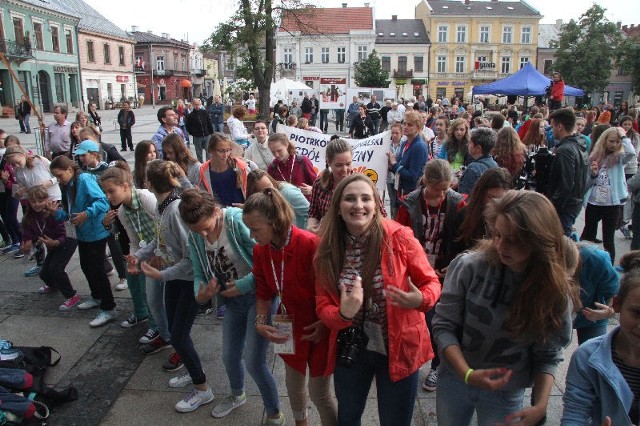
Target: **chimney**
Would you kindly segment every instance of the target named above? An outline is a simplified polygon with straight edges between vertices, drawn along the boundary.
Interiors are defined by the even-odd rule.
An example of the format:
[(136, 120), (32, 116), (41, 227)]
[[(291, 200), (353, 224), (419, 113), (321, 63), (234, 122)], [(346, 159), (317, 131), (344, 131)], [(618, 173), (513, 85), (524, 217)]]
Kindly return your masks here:
[(392, 21), (397, 21), (397, 15), (392, 15)]
[(467, 5), (471, 4), (470, 3), (470, 0), (464, 0), (464, 4)]
[(139, 31), (139, 27), (134, 25), (132, 27), (132, 32), (137, 32)]
[(164, 38), (168, 39), (170, 38), (168, 33), (161, 33), (161, 36)]
[(149, 34), (153, 34), (153, 31), (151, 30), (147, 30), (148, 35)]
[(556, 22), (556, 26), (562, 26), (563, 24), (563, 20), (561, 19), (557, 19)]
[(364, 5), (364, 7), (368, 8), (370, 4), (369, 2), (365, 2)]
[(347, 3), (342, 3), (342, 7), (345, 8), (347, 8)]

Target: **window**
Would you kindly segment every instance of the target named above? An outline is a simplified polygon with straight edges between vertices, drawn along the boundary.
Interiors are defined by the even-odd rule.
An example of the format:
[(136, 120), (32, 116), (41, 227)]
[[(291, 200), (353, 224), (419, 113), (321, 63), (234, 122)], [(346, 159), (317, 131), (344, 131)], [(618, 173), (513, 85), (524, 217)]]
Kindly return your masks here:
[(437, 56), (437, 72), (440, 73), (445, 73), (446, 71), (446, 60), (447, 60), (446, 56)]
[(109, 64), (111, 63), (110, 52), (110, 45), (108, 44), (104, 44), (103, 46), (104, 62), (105, 64)]
[(124, 46), (119, 46), (118, 48), (119, 60), (119, 64), (120, 66), (124, 66), (126, 65), (125, 60), (125, 51)]
[(43, 34), (42, 29), (42, 24), (37, 22), (33, 22), (35, 38), (36, 48), (38, 50), (44, 50)]
[(329, 60), (330, 52), (328, 47), (323, 47), (321, 50), (321, 59), (323, 64), (329, 63)]
[(505, 44), (511, 44), (512, 42), (512, 27), (510, 26), (506, 26), (504, 27), (503, 28), (503, 33), (502, 42)]
[(445, 25), (441, 25), (439, 26), (438, 27), (438, 42), (441, 43), (446, 43), (447, 41), (447, 37), (448, 27)]
[(95, 62), (94, 51), (94, 45), (93, 41), (87, 41), (87, 56), (88, 62)]
[(15, 40), (17, 44), (22, 45), (25, 43), (25, 37), (23, 25), (23, 21), (22, 19), (17, 17), (13, 17), (13, 21)]
[(390, 57), (388, 56), (382, 56), (381, 61), (381, 65), (383, 70), (389, 72), (390, 72), (391, 68), (390, 61)]
[(529, 61), (529, 58), (527, 57), (521, 57), (520, 60), (520, 67), (518, 68), (522, 69)]
[(502, 57), (501, 69), (501, 73), (505, 74), (509, 74), (510, 72), (510, 57)]
[(144, 60), (143, 56), (139, 55), (140, 56), (136, 56), (136, 60), (135, 65), (136, 70), (138, 70), (142, 71), (144, 68)]
[(225, 70), (228, 71), (233, 71), (234, 69), (234, 59), (232, 55), (228, 55), (226, 58), (225, 65)]
[(485, 25), (480, 27), (480, 42), (483, 43), (489, 43), (490, 27), (487, 25)]
[(464, 62), (465, 64), (465, 57), (463, 56), (456, 56), (455, 63), (456, 74), (457, 73), (464, 73), (465, 71)]
[(178, 53), (174, 52), (173, 55), (173, 71), (178, 70)]
[(292, 49), (290, 48), (284, 48), (283, 53), (283, 61), (286, 65), (290, 65), (293, 61)]
[(70, 29), (65, 29), (66, 48), (68, 54), (72, 54), (74, 53), (73, 42), (73, 38), (72, 33)]
[(307, 63), (308, 64), (313, 63), (313, 48), (311, 47), (306, 47), (305, 50), (305, 63)]
[(458, 25), (460, 26), (457, 26), (457, 43), (466, 43), (466, 26), (462, 25)]
[(417, 72), (423, 72), (424, 68), (423, 63), (423, 56), (415, 56), (414, 59), (414, 70)]
[(156, 67), (157, 71), (164, 71), (165, 69), (165, 59), (163, 55), (156, 57)]
[(338, 47), (337, 49), (338, 63), (345, 63), (346, 61), (346, 48), (344, 47)]
[(524, 44), (530, 44), (531, 42), (531, 27), (524, 27), (522, 28), (521, 39), (521, 43)]
[(51, 27), (51, 35), (53, 51), (56, 52), (60, 52), (58, 27), (52, 26)]
[(407, 57), (405, 56), (399, 56), (398, 59), (398, 71), (404, 73), (406, 73), (407, 69)]
[(487, 57), (486, 55), (482, 55), (477, 57), (477, 61), (482, 64), (483, 63), (487, 63)]
[(543, 70), (543, 74), (548, 75), (551, 73), (551, 67), (553, 63), (553, 60), (551, 59), (545, 59), (544, 62)]
[(186, 56), (187, 55), (183, 54), (181, 56), (181, 70), (183, 71), (187, 71), (187, 65)]
[(358, 46), (358, 61), (362, 61), (366, 60), (368, 56), (367, 51), (367, 46)]

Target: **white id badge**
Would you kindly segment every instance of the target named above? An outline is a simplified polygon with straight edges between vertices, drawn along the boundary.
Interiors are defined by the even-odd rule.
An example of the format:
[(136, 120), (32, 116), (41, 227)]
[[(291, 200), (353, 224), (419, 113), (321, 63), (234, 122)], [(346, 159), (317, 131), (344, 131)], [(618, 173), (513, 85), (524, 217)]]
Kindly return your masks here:
[(394, 176), (394, 189), (397, 191), (400, 187), (400, 174), (398, 173), (397, 172)]
[(368, 338), (367, 350), (379, 353), (383, 355), (387, 355), (387, 351), (385, 345), (384, 338), (381, 325), (369, 321), (365, 321), (364, 326), (364, 331)]
[(70, 221), (65, 221), (64, 224), (65, 229), (66, 237), (69, 238), (77, 239), (76, 228)]
[(274, 315), (272, 318), (272, 324), (278, 331), (278, 335), (287, 336), (288, 340), (284, 343), (278, 344), (274, 344), (274, 353), (279, 354), (286, 354), (291, 355), (295, 354), (295, 347), (293, 333), (293, 317), (289, 315)]

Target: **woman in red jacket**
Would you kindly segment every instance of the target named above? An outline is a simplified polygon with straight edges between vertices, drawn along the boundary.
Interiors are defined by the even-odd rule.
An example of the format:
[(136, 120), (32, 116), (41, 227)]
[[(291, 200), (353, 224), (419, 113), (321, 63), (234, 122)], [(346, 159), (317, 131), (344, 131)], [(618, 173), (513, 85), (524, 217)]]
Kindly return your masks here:
[(549, 109), (552, 111), (562, 108), (562, 103), (564, 95), (565, 84), (560, 73), (555, 71), (552, 76), (553, 80), (551, 88), (551, 95), (549, 98)]
[(434, 356), (423, 314), (433, 307), (440, 295), (441, 286), (422, 248), (410, 229), (382, 217), (375, 187), (369, 178), (361, 174), (353, 174), (345, 179), (335, 188), (330, 208), (321, 224), (320, 234), (321, 238), (315, 262), (316, 274), (316, 310), (319, 318), (331, 329), (329, 359), (329, 368), (335, 367), (334, 377), (335, 391), (338, 402), (338, 425), (359, 425), (373, 377), (376, 379), (380, 425), (411, 425), (419, 377), (419, 367)]
[[(274, 352), (279, 353), (285, 363), (285, 381), (296, 426), (307, 426), (307, 406), (305, 385), (307, 367), (309, 371), (309, 396), (318, 410), (323, 426), (332, 426), (336, 424), (336, 408), (330, 390), (330, 377), (332, 370), (327, 368), (329, 343), (327, 327), (316, 316), (315, 290), (314, 286), (315, 278), (311, 265), (317, 248), (317, 238), (314, 234), (293, 226), (294, 220), (293, 209), (275, 188), (267, 188), (248, 197), (243, 208), (243, 220), (257, 243), (253, 252), (253, 272), (256, 284), (256, 331), (274, 344)], [(275, 297), (280, 299), (277, 315), (270, 315), (270, 308)]]

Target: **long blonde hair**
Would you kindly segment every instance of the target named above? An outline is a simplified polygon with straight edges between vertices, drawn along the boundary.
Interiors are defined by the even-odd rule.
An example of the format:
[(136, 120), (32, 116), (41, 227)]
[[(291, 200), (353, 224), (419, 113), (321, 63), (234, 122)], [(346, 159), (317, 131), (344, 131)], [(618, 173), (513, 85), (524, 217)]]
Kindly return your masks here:
[[(347, 227), (339, 212), (343, 192), (348, 185), (355, 182), (366, 182), (371, 188), (375, 200), (377, 196), (377, 191), (371, 179), (361, 173), (354, 173), (341, 181), (337, 186), (334, 191), (330, 207), (321, 223), (319, 234), (320, 242), (314, 261), (317, 278), (324, 287), (330, 291), (337, 292), (337, 283), (345, 261)], [(361, 274), (365, 295), (369, 295), (372, 288), (373, 280), (376, 272), (380, 266), (384, 236), (384, 231), (382, 223), (383, 218), (378, 204), (376, 201), (374, 214), (365, 245), (365, 250), (362, 256), (363, 261)]]
[(611, 152), (607, 153), (606, 142), (609, 135), (614, 134), (619, 137), (618, 132), (618, 128), (614, 127), (610, 127), (601, 134), (595, 143), (589, 158), (591, 163), (592, 162), (604, 163), (607, 167), (611, 167), (618, 163), (624, 151), (621, 139), (620, 140), (620, 144), (617, 150), (611, 154)]

